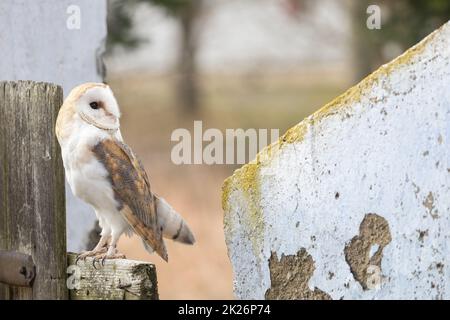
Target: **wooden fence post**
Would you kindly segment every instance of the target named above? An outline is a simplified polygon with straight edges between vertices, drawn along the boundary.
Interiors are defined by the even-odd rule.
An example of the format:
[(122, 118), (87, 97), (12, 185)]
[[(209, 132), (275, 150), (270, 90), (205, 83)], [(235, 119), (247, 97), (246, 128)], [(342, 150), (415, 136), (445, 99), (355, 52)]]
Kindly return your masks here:
[(68, 253), (68, 283), (70, 299), (73, 300), (158, 300), (157, 276), (155, 265), (146, 262), (123, 259), (106, 259), (104, 265), (100, 263), (94, 263), (93, 258), (88, 258), (84, 261), (79, 261), (76, 264), (76, 254)]
[(54, 127), (58, 111), (63, 101), (63, 93), (61, 87), (48, 83), (38, 83), (30, 81), (21, 81), (17, 82), (0, 82), (0, 249), (18, 252), (31, 255), (36, 267), (36, 274), (32, 288), (16, 287), (0, 284), (0, 299), (68, 299), (68, 293), (66, 282), (66, 239), (64, 175), (60, 151), (54, 132)]

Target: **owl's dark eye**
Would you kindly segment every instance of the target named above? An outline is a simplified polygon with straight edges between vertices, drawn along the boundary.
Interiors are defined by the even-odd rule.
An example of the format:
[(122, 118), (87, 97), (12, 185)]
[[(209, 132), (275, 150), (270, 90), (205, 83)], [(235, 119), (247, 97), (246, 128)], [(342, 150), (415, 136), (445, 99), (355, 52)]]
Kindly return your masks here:
[(99, 104), (96, 102), (91, 102), (90, 105), (91, 108), (95, 110), (99, 108)]

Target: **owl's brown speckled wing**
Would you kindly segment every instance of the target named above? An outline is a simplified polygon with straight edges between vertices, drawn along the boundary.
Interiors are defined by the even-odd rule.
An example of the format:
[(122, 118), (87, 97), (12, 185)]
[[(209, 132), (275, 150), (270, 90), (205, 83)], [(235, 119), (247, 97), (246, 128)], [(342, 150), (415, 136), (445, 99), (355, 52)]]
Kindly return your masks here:
[(101, 161), (109, 173), (115, 195), (120, 205), (118, 209), (137, 234), (165, 260), (169, 260), (162, 236), (162, 230), (158, 227), (155, 200), (151, 190), (147, 175), (143, 167), (127, 145), (117, 140), (109, 139), (100, 142), (93, 148), (93, 152), (99, 161)]

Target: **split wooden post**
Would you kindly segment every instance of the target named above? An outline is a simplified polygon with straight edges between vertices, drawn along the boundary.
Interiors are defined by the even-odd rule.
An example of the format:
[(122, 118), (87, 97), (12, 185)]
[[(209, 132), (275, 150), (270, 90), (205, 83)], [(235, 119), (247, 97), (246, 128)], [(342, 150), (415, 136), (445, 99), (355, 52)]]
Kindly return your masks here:
[(28, 81), (0, 82), (0, 249), (26, 254), (30, 255), (36, 267), (36, 274), (32, 287), (15, 287), (0, 283), (0, 299), (65, 299), (69, 296), (66, 284), (66, 233), (65, 210), (65, 191), (63, 167), (59, 147), (54, 132), (56, 117), (63, 100), (63, 93), (61, 87), (54, 84)]
[(79, 261), (76, 265), (76, 254), (68, 253), (68, 277), (67, 284), (70, 290), (70, 300), (158, 300), (156, 268), (153, 264), (138, 261), (122, 259), (105, 260), (104, 266), (97, 262), (93, 265), (93, 258), (88, 258), (84, 261)]

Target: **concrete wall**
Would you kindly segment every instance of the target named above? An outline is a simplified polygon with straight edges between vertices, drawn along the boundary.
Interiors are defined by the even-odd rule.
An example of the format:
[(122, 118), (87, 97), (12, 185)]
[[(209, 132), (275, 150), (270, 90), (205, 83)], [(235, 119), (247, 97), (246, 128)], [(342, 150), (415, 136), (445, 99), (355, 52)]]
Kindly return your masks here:
[[(101, 57), (103, 50), (103, 44), (106, 37), (106, 0), (42, 0), (38, 1), (16, 0), (1, 0), (0, 7), (0, 80), (29, 80), (53, 82), (62, 86), (66, 96), (75, 85), (89, 81), (102, 81), (104, 72)], [(95, 223), (95, 215), (89, 206), (74, 198), (66, 184), (67, 206), (68, 250), (77, 251), (84, 248), (86, 235)], [(70, 5), (77, 5), (80, 10), (80, 29), (68, 29), (67, 21), (75, 11), (67, 11)], [(74, 26), (69, 20), (69, 26)]]
[(254, 161), (244, 166), (225, 181), (223, 188), (224, 226), (229, 255), (234, 269), (236, 298), (339, 299), (416, 299), (450, 299), (450, 27), (448, 23), (423, 41), (352, 88), (290, 130), (276, 143), (263, 150)]

